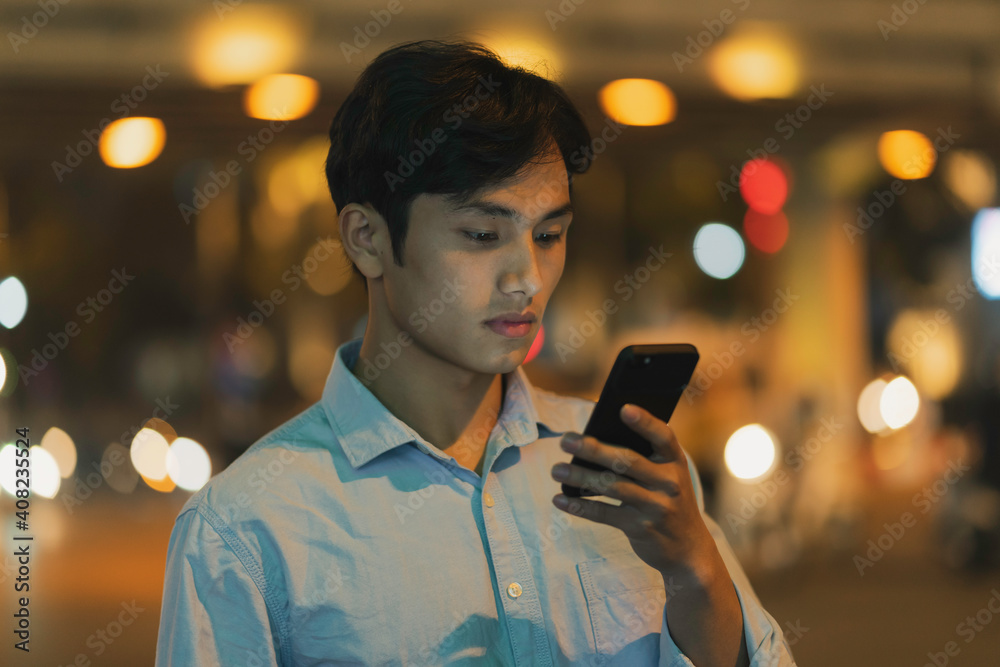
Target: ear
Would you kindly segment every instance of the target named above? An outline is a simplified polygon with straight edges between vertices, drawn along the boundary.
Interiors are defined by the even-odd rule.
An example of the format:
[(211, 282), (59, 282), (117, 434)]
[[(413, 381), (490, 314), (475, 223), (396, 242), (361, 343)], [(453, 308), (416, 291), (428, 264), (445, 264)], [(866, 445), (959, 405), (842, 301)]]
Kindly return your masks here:
[(340, 237), (345, 252), (366, 277), (374, 279), (379, 277), (384, 273), (383, 258), (391, 261), (389, 239), (385, 222), (379, 214), (368, 204), (349, 203), (339, 211), (339, 223)]

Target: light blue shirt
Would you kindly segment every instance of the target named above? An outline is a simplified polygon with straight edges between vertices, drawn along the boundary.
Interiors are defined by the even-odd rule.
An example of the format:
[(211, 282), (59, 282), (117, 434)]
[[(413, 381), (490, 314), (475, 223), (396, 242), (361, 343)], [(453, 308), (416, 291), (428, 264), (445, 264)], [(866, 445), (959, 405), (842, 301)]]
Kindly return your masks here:
[[(389, 411), (351, 371), (363, 339), (356, 338), (339, 346), (320, 401), (264, 436), (187, 501), (178, 516), (169, 541), (156, 666), (427, 665), (693, 665), (669, 635), (662, 575), (635, 555), (623, 531), (562, 512), (550, 502), (561, 486), (549, 474), (554, 463), (572, 458), (558, 446), (564, 431), (583, 431), (595, 402), (534, 388), (521, 367), (505, 375), (503, 408), (487, 442), (482, 478), (437, 449)], [(730, 573), (742, 610), (751, 665), (794, 665), (778, 622), (764, 610), (718, 525), (706, 513), (698, 473), (689, 458), (689, 468), (700, 508)]]

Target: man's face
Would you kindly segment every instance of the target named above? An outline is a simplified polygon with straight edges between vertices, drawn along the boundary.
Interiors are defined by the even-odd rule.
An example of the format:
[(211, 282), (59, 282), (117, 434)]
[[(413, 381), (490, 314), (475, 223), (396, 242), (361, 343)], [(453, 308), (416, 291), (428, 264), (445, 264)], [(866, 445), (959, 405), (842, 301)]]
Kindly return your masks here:
[[(387, 307), (399, 329), (407, 331), (426, 352), (473, 371), (492, 374), (512, 371), (523, 361), (539, 329), (546, 305), (562, 274), (566, 257), (565, 233), (572, 219), (566, 167), (557, 153), (546, 158), (550, 162), (528, 165), (517, 179), (494, 188), (486, 188), (462, 204), (448, 204), (444, 195), (419, 194), (412, 202), (402, 268), (387, 262), (383, 278)], [(534, 319), (525, 335), (509, 337), (496, 332), (485, 323), (505, 313), (534, 314)]]

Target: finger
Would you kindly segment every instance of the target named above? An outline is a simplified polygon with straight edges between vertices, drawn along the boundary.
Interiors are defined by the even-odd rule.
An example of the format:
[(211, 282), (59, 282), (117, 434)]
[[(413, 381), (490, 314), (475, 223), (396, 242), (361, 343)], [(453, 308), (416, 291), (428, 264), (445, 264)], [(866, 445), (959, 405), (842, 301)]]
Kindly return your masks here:
[[(630, 520), (629, 513), (633, 511), (624, 506), (617, 506), (602, 502), (580, 498), (568, 498), (561, 493), (553, 498), (553, 504), (567, 513), (599, 523), (618, 527), (624, 530)], [(569, 502), (566, 507), (562, 507), (555, 501), (558, 499), (565, 499)]]
[[(672, 428), (667, 424), (639, 406), (627, 403), (621, 409), (620, 416), (625, 424), (644, 438), (651, 444), (654, 454), (659, 454), (663, 462), (676, 461), (684, 461), (686, 457), (677, 440)], [(626, 408), (633, 409), (638, 413), (638, 419), (632, 422), (626, 415)]]
[[(623, 504), (627, 504), (639, 509), (645, 510), (650, 508), (657, 502), (653, 493), (633, 480), (619, 475), (609, 470), (601, 471), (593, 471), (580, 466), (564, 463), (556, 463), (552, 469), (552, 475), (554, 479), (576, 487), (593, 491), (601, 495), (621, 500)], [(567, 475), (560, 475), (558, 471), (565, 471)]]
[(647, 486), (657, 481), (657, 474), (650, 460), (635, 451), (625, 447), (604, 443), (591, 436), (579, 436), (578, 444), (574, 445), (573, 439), (568, 435), (564, 437), (562, 446), (564, 450), (584, 459), (598, 464), (613, 471), (614, 473), (627, 476)]

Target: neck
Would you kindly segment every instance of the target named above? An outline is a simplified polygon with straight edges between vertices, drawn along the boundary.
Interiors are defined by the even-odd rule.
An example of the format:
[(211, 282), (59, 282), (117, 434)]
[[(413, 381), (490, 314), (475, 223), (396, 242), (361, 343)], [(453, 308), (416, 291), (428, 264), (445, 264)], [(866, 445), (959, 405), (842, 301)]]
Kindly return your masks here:
[(389, 411), (412, 428), (425, 440), (442, 451), (451, 454), (461, 463), (471, 469), (481, 462), (485, 446), (502, 410), (506, 384), (504, 374), (482, 374), (458, 367), (424, 349), (413, 338), (410, 345), (401, 348), (401, 354), (373, 379), (366, 379), (354, 369), (376, 367), (376, 358), (383, 350), (382, 341), (369, 336), (370, 330), (366, 330), (357, 361), (350, 370), (365, 383), (370, 391)]

